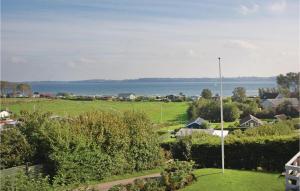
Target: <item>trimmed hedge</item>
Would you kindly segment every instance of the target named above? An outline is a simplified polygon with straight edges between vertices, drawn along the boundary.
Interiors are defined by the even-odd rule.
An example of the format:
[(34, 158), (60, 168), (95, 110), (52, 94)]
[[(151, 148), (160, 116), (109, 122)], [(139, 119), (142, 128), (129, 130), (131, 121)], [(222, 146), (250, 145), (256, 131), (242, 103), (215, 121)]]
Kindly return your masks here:
[[(294, 135), (290, 136), (282, 136), (256, 137), (247, 137), (236, 139), (225, 140), (225, 167), (233, 169), (246, 169), (251, 170), (261, 168), (267, 171), (275, 171), (280, 172), (284, 170), (285, 163), (294, 155), (299, 151), (299, 137)], [(200, 167), (204, 168), (211, 167), (221, 167), (221, 145), (220, 144), (193, 144), (190, 149), (190, 159), (194, 161)], [(166, 143), (162, 143), (161, 145), (166, 151), (171, 151), (175, 159), (184, 160), (186, 159), (188, 149), (185, 148), (183, 143), (179, 141), (180, 142)]]

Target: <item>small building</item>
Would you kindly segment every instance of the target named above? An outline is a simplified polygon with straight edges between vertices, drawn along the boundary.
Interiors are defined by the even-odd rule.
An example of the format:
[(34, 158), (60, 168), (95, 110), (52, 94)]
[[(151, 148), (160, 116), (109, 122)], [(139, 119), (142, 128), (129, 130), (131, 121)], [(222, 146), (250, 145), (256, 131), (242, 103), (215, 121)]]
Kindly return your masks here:
[(274, 118), (278, 121), (283, 121), (288, 119), (288, 117), (284, 114), (278, 114), (280, 115), (275, 115)]
[(34, 92), (32, 96), (34, 98), (39, 98), (40, 96), (39, 92)]
[[(194, 133), (207, 133), (207, 134), (221, 137), (221, 130), (207, 129), (197, 129), (185, 128), (181, 128), (176, 134), (175, 136), (178, 137), (182, 137), (192, 135)], [(228, 130), (224, 130), (223, 132), (223, 136), (225, 137), (227, 136), (229, 132)]]
[(257, 127), (263, 125), (263, 122), (259, 119), (251, 115), (249, 115), (240, 120), (240, 126), (243, 127)]
[(136, 99), (136, 95), (133, 93), (122, 93), (118, 94), (118, 99), (123, 100), (135, 100)]
[(188, 100), (194, 101), (198, 101), (200, 98), (200, 96), (191, 96), (187, 98), (189, 99)]
[(11, 112), (5, 110), (1, 110), (0, 115), (0, 119), (5, 119), (10, 117), (11, 113)]
[(195, 129), (207, 129), (207, 125), (208, 123), (207, 121), (200, 117), (197, 118), (197, 119), (193, 121), (186, 125), (186, 128)]

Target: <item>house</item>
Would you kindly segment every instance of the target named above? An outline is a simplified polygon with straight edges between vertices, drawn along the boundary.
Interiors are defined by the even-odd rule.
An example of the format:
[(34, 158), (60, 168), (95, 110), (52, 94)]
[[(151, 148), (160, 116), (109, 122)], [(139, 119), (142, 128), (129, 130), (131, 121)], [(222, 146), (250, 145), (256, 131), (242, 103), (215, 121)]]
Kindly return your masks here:
[(9, 118), (11, 114), (11, 112), (5, 110), (1, 110), (0, 115), (0, 119), (2, 119)]
[(167, 95), (166, 98), (167, 100), (171, 101), (175, 101), (177, 98), (177, 96), (173, 95), (172, 93), (171, 95)]
[(208, 122), (200, 117), (197, 118), (197, 119), (193, 121), (186, 125), (186, 128), (199, 129), (207, 129), (207, 126)]
[(259, 119), (251, 115), (249, 115), (240, 120), (240, 126), (243, 127), (257, 127), (263, 125), (263, 122)]
[[(175, 136), (178, 137), (188, 136), (193, 134), (194, 133), (206, 133), (212, 135), (221, 137), (221, 130), (207, 129), (199, 129), (185, 128), (181, 128), (176, 134)], [(223, 132), (223, 136), (226, 137), (228, 135), (229, 131), (225, 130)]]
[(97, 99), (104, 100), (108, 100), (113, 101), (111, 100), (115, 99), (115, 96), (109, 95), (102, 95), (102, 96), (95, 98)]
[(123, 100), (135, 100), (136, 99), (136, 95), (133, 93), (122, 93), (118, 94), (118, 99)]
[(275, 109), (282, 103), (286, 101), (289, 101), (292, 105), (293, 107), (298, 108), (299, 106), (299, 100), (296, 98), (280, 98), (278, 99), (269, 99), (263, 100), (261, 104), (264, 109)]
[(40, 96), (39, 92), (34, 92), (32, 96), (34, 98), (39, 98)]
[(189, 99), (188, 100), (194, 101), (198, 101), (200, 98), (200, 96), (191, 96), (187, 98)]
[(278, 121), (288, 120), (287, 119), (288, 117), (284, 114), (278, 114), (280, 115), (275, 115), (274, 118)]

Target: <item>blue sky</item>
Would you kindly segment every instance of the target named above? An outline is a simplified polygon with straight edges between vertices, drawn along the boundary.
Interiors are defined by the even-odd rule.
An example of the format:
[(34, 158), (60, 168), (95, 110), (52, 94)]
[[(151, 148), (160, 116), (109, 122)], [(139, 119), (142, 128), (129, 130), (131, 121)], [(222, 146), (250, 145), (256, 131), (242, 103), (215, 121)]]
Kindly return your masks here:
[(259, 0), (255, 1), (243, 0), (184, 0), (156, 0), (152, 1), (134, 0), (107, 1), (93, 0), (1, 0), (1, 79), (15, 81), (40, 80), (69, 80), (92, 79), (123, 79), (145, 77), (216, 77), (218, 73), (217, 62), (217, 57), (221, 56), (224, 69), (224, 76), (271, 76), (291, 71), (299, 71), (299, 0)]

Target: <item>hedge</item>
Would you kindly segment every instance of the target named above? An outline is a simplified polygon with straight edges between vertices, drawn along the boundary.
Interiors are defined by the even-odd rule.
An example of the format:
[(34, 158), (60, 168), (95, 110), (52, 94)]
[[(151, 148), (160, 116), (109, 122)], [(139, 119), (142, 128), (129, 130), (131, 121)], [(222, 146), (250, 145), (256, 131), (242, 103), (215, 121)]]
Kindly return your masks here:
[[(266, 171), (273, 171), (280, 172), (284, 170), (285, 163), (289, 161), (299, 150), (299, 136), (291, 136), (261, 137), (259, 138), (251, 137), (227, 141), (225, 141), (225, 168), (254, 170), (261, 168)], [(196, 162), (199, 168), (217, 167), (217, 168), (221, 167), (221, 144), (193, 144), (190, 149), (190, 159)], [(172, 152), (174, 158), (180, 160), (186, 160), (188, 149), (184, 147), (182, 142), (174, 142), (172, 143), (162, 143), (161, 146), (166, 150)]]

